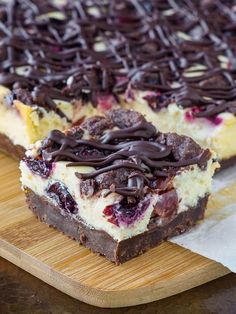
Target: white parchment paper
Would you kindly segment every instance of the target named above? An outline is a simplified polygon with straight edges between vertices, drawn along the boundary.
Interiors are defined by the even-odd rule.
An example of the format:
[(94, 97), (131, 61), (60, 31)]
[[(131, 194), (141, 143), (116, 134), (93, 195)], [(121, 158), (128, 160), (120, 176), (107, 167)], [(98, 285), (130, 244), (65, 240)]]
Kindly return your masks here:
[(231, 271), (236, 273), (236, 166), (228, 169), (216, 175), (213, 185), (213, 194), (209, 202), (209, 207), (206, 213), (206, 217), (204, 221), (200, 223), (190, 231), (184, 234), (171, 239), (171, 242), (175, 243), (201, 255), (207, 257), (220, 263), (229, 268)]

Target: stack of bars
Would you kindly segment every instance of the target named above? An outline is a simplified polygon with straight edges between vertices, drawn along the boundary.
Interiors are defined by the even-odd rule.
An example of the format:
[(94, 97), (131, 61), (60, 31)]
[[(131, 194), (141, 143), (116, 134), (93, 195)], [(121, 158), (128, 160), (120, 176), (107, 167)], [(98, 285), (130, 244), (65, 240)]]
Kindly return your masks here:
[(127, 0), (123, 1), (67, 0), (36, 1), (12, 0), (0, 2), (0, 149), (21, 160), (22, 183), (30, 209), (42, 220), (79, 241), (92, 250), (119, 264), (158, 244), (163, 240), (187, 230), (203, 217), (211, 187), (212, 177), (219, 161), (223, 168), (232, 164), (236, 161), (236, 6), (233, 1), (179, 0), (156, 1)]

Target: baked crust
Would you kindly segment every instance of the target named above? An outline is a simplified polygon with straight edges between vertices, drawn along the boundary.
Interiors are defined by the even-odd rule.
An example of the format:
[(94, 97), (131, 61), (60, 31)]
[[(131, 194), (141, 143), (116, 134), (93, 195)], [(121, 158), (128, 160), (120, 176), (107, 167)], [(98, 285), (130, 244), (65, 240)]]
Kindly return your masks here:
[(25, 148), (19, 145), (15, 145), (7, 136), (1, 133), (0, 134), (0, 151), (1, 151), (9, 155), (15, 159), (22, 159), (24, 156), (25, 152)]
[(232, 156), (234, 157), (230, 157), (230, 158), (219, 161), (219, 162), (221, 166), (219, 169), (219, 171), (223, 170), (235, 165), (236, 163), (236, 156)]
[(57, 229), (73, 239), (81, 243), (95, 253), (99, 253), (118, 265), (127, 261), (141, 254), (151, 248), (155, 247), (165, 240), (171, 237), (182, 233), (191, 228), (198, 220), (203, 219), (208, 199), (208, 195), (200, 199), (195, 207), (190, 208), (186, 211), (172, 217), (172, 218), (165, 221), (162, 226), (158, 226), (155, 224), (155, 220), (151, 220), (148, 226), (149, 230), (133, 237), (119, 242), (113, 239), (110, 235), (103, 231), (92, 229), (82, 221), (78, 221), (72, 218), (72, 216), (63, 216), (55, 205), (48, 201), (47, 197), (40, 197), (31, 190), (26, 188), (25, 190), (27, 202), (29, 207), (39, 220)]

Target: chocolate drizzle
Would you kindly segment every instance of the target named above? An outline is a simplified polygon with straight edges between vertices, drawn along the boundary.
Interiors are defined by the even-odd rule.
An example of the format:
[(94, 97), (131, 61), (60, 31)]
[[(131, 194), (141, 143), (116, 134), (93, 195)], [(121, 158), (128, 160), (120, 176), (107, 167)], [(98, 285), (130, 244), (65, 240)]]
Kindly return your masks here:
[[(193, 1), (188, 0), (182, 1), (149, 1), (133, 0), (119, 1), (113, 0), (100, 2), (93, 0), (76, 1), (68, 0), (60, 4), (55, 1), (33, 0), (12, 0), (0, 3), (0, 83), (14, 90), (20, 88), (31, 95), (31, 101), (27, 102), (28, 105), (36, 104), (50, 110), (56, 110), (59, 115), (65, 117), (55, 104), (54, 99), (70, 101), (74, 100), (90, 101), (96, 106), (99, 102), (99, 98), (104, 95), (117, 95), (131, 88), (160, 93), (164, 99), (176, 99), (178, 105), (185, 107), (199, 107), (200, 111), (195, 116), (208, 117), (224, 111), (235, 112), (228, 103), (236, 100), (236, 68), (235, 47), (236, 15), (233, 1)], [(222, 69), (220, 55), (228, 58)], [(193, 68), (200, 64), (206, 67), (199, 72)], [(163, 107), (163, 102), (157, 103), (157, 109)], [(195, 76), (185, 75), (187, 70)]]
[[(88, 166), (95, 167), (94, 171), (83, 174), (76, 171), (76, 176), (84, 180), (96, 179), (101, 175), (122, 169), (127, 175), (125, 182), (110, 185), (109, 189), (124, 196), (140, 198), (150, 189), (156, 188), (157, 183), (160, 178), (173, 176), (180, 168), (196, 164), (203, 168), (211, 155), (209, 150), (203, 150), (189, 138), (176, 135), (171, 133), (166, 135), (159, 133), (152, 124), (147, 122), (142, 116), (135, 125), (127, 128), (116, 130), (108, 130), (101, 136), (89, 139), (81, 139), (81, 129), (77, 128), (80, 131), (73, 134), (65, 134), (56, 130), (51, 132), (41, 148), (41, 157), (45, 162), (62, 161), (69, 161), (67, 167)], [(174, 140), (176, 144), (171, 144)], [(131, 112), (127, 111), (127, 115)]]

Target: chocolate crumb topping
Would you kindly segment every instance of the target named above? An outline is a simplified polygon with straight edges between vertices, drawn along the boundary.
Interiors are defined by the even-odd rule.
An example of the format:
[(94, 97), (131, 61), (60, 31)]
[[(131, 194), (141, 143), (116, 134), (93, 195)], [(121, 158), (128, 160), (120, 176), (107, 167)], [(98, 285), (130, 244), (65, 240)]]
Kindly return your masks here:
[(55, 99), (67, 101), (79, 100), (83, 103), (90, 101), (94, 106), (98, 105), (100, 96), (112, 95), (117, 99), (117, 95), (131, 89), (156, 92), (158, 96), (148, 100), (152, 108), (157, 110), (169, 105), (169, 99), (176, 101), (178, 106), (186, 108), (199, 107), (198, 112), (193, 113), (197, 117), (211, 117), (226, 111), (236, 114), (231, 108), (231, 103), (236, 99), (236, 60), (235, 56), (236, 12), (234, 1), (217, 1), (175, 0), (169, 1), (113, 0), (107, 1), (83, 0), (51, 1), (33, 0), (13, 0), (0, 2), (0, 84), (11, 88), (14, 96), (29, 105), (36, 104), (48, 110), (55, 110), (60, 116), (66, 117), (56, 106)]
[[(153, 125), (145, 120), (143, 116), (139, 115), (139, 119), (130, 127), (121, 129), (117, 127), (119, 120), (117, 117), (118, 111), (110, 113), (108, 121), (116, 128), (106, 130), (103, 134), (91, 136), (88, 140), (83, 138), (82, 125), (87, 126), (86, 120), (81, 126), (74, 128), (72, 132), (63, 133), (57, 130), (52, 131), (48, 137), (43, 143), (39, 151), (38, 159), (48, 163), (60, 161), (69, 161), (68, 167), (90, 166), (96, 168), (92, 172), (83, 174), (79, 172), (79, 167), (75, 175), (82, 180), (81, 191), (88, 196), (98, 189), (107, 189), (127, 197), (141, 198), (145, 194), (152, 189), (158, 189), (159, 183), (164, 179), (172, 176), (183, 167), (194, 165), (204, 168), (211, 155), (208, 149), (204, 150), (190, 138), (171, 133), (163, 134), (157, 131)], [(129, 117), (135, 116), (135, 112), (126, 109), (127, 120), (130, 121)], [(95, 121), (105, 121), (106, 118), (95, 117)], [(123, 109), (122, 115), (126, 112)]]
[(113, 127), (112, 121), (106, 118), (107, 117), (98, 116), (94, 116), (89, 118), (88, 118), (83, 122), (81, 126), (82, 128), (87, 130), (91, 136), (97, 136), (102, 135), (105, 130)]
[(135, 111), (128, 110), (128, 111), (124, 109), (115, 109), (117, 110), (113, 110), (107, 113), (108, 118), (112, 120), (115, 126), (116, 126), (121, 129), (126, 128), (128, 128), (139, 122), (139, 121), (143, 119), (142, 115), (139, 113)]

